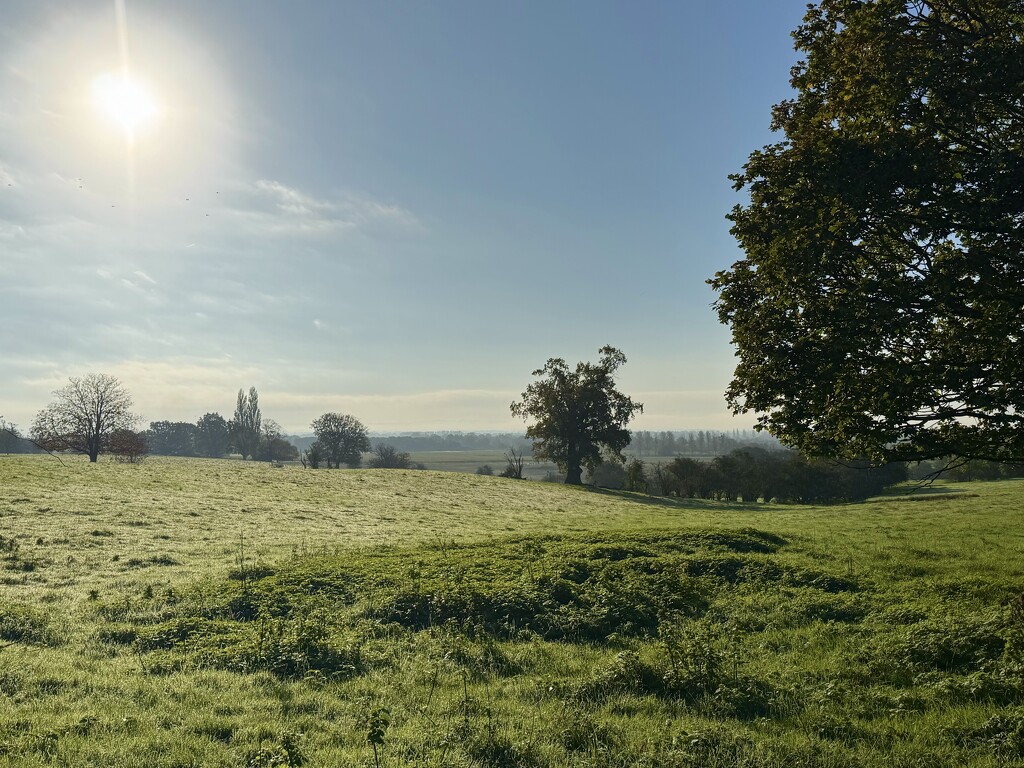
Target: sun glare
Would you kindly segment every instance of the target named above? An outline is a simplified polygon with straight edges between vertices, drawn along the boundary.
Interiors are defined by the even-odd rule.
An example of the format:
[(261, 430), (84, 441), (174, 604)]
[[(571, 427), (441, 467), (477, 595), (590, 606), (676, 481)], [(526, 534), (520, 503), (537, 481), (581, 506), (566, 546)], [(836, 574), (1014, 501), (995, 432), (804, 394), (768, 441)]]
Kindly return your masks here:
[(117, 73), (106, 73), (95, 78), (93, 82), (93, 100), (98, 111), (107, 119), (120, 126), (128, 140), (133, 141), (139, 131), (153, 124), (160, 115), (162, 108), (153, 91), (144, 84), (127, 74)]

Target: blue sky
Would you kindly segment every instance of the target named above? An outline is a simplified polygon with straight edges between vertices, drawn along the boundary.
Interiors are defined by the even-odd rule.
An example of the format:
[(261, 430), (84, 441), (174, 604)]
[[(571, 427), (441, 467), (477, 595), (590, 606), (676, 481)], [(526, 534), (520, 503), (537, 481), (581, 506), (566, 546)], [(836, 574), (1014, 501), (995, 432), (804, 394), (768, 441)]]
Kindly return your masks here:
[[(98, 370), (123, 379), (143, 420), (194, 420), (210, 410), (230, 416), (238, 387), (258, 387), (265, 415), (298, 432), (323, 411), (352, 412), (372, 430), (516, 428), (507, 407), (547, 358), (594, 359), (603, 344), (619, 346), (630, 359), (618, 378), (622, 389), (647, 405), (635, 428), (747, 428), (752, 417), (730, 418), (722, 397), (734, 364), (727, 329), (718, 325), (705, 279), (740, 256), (723, 215), (738, 200), (727, 179), (752, 150), (770, 141), (770, 106), (788, 96), (788, 71), (796, 59), (789, 33), (801, 20), (805, 2), (415, 2), (127, 1), (120, 17), (115, 1), (6, 0), (0, 8), (0, 312), (5, 375), (0, 380), (0, 414), (24, 427), (68, 377)], [(97, 103), (95, 77), (125, 68), (156, 105), (131, 136)]]

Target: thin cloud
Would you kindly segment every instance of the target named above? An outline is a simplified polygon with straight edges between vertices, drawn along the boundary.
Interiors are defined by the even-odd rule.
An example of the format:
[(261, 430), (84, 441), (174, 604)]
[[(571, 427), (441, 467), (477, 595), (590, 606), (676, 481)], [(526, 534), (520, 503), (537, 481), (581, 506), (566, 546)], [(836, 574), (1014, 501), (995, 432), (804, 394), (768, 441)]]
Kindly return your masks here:
[(281, 234), (325, 235), (350, 231), (360, 231), (371, 234), (408, 232), (419, 228), (419, 222), (413, 213), (397, 205), (385, 203), (370, 197), (349, 193), (333, 198), (320, 198), (274, 180), (262, 179), (237, 191), (238, 202), (236, 210), (266, 231)]

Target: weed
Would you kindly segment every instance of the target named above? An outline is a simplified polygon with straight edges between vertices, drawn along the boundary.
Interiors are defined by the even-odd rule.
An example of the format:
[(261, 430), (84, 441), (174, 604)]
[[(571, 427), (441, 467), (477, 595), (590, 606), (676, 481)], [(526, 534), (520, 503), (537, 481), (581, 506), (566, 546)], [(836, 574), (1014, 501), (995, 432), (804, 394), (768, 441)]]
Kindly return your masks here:
[(381, 752), (384, 746), (386, 732), (391, 723), (391, 714), (389, 708), (379, 705), (367, 707), (360, 717), (358, 726), (366, 735), (366, 741), (372, 748), (376, 768), (380, 768), (381, 762)]
[(299, 768), (306, 764), (306, 759), (299, 745), (302, 734), (286, 730), (281, 736), (278, 743), (245, 752), (242, 756), (241, 761), (244, 768)]

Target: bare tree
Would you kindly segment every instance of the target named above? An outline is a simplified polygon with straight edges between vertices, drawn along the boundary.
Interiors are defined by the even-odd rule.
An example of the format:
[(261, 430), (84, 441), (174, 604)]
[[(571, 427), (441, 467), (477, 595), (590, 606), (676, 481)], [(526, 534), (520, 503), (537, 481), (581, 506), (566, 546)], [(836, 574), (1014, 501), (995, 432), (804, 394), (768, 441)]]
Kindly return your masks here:
[(121, 429), (113, 431), (109, 437), (107, 449), (113, 456), (116, 461), (123, 463), (137, 464), (142, 462), (149, 450), (149, 446), (145, 435), (130, 429)]
[(506, 465), (500, 476), (503, 477), (517, 479), (523, 479), (523, 474), (524, 460), (522, 452), (517, 452), (513, 446), (505, 453)]
[(111, 434), (119, 429), (130, 429), (139, 419), (131, 412), (132, 398), (117, 378), (106, 374), (89, 374), (80, 378), (71, 377), (66, 386), (53, 392), (54, 401), (38, 413), (31, 429), (32, 438), (47, 450), (67, 450), (88, 454), (90, 462), (95, 462)]
[(409, 469), (413, 467), (409, 453), (398, 451), (394, 446), (382, 443), (377, 445), (374, 451), (374, 455), (369, 459), (368, 464), (369, 468), (384, 469)]

